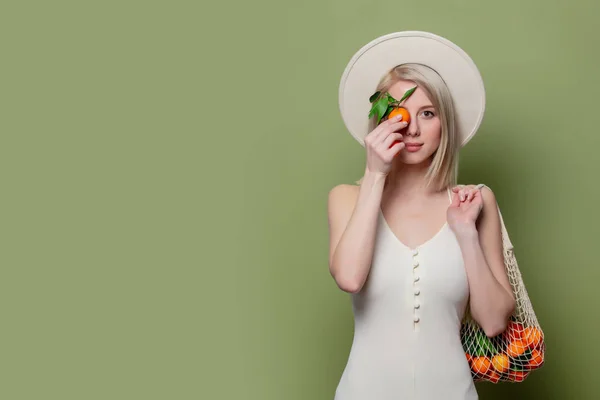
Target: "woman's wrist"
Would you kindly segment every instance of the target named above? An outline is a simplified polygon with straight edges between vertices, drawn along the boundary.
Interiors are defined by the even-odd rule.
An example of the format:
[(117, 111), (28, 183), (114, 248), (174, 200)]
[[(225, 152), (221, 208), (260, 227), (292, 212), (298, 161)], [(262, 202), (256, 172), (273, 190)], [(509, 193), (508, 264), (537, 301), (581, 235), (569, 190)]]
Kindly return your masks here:
[(476, 243), (479, 239), (479, 234), (476, 227), (475, 223), (464, 223), (453, 227), (454, 232), (459, 242), (470, 243), (468, 244)]
[(367, 168), (364, 175), (363, 182), (374, 185), (375, 186), (384, 184), (387, 176), (388, 175), (380, 172), (375, 172), (371, 171)]

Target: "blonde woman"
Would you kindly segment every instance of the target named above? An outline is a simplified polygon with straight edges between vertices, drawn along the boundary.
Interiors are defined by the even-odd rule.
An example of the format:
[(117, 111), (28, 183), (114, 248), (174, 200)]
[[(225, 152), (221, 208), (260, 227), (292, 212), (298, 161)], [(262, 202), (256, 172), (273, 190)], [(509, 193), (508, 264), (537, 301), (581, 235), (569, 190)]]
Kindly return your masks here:
[[(336, 390), (335, 400), (390, 400), (394, 399), (461, 400), (478, 398), (460, 337), (461, 321), (468, 310), (490, 338), (504, 331), (515, 306), (515, 301), (503, 262), (501, 226), (494, 194), (487, 186), (456, 185), (459, 151), (474, 135), (482, 120), (485, 100), (481, 77), (471, 60), (459, 47), (441, 37), (425, 32), (400, 32), (377, 38), (356, 53), (344, 72), (340, 88), (340, 111), (350, 132), (366, 149), (365, 173), (358, 185), (340, 184), (330, 191), (328, 205), (330, 240), (329, 270), (338, 287), (351, 295), (355, 324), (354, 337), (348, 360)], [(409, 124), (400, 117), (388, 118), (368, 117), (372, 104), (369, 99), (374, 92), (387, 93), (396, 100), (411, 92), (401, 105), (411, 114)]]

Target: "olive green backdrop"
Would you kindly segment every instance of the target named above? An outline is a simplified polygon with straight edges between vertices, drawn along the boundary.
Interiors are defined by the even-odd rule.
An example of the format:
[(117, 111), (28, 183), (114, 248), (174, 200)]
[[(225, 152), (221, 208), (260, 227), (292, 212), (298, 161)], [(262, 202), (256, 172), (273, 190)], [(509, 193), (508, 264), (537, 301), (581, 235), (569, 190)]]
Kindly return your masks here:
[(461, 154), (461, 182), (489, 184), (498, 197), (531, 298), (547, 337), (547, 364), (521, 384), (479, 385), (483, 399), (595, 399), (600, 390), (597, 368), (600, 350), (595, 339), (599, 328), (598, 209), (598, 61), (597, 2), (572, 1), (568, 7), (561, 2), (542, 0), (490, 2), (470, 0), (415, 2), (348, 0), (275, 1), (219, 2), (200, 1), (4, 2), (0, 8), (1, 68), (1, 260), (0, 399), (213, 399), (280, 400), (332, 399), (352, 342), (352, 317), (349, 297), (337, 289), (327, 270), (327, 192), (336, 184), (357, 180), (364, 168), (364, 151), (345, 130), (336, 108), (339, 77), (353, 52), (375, 36), (398, 30), (429, 30), (455, 41), (474, 57), (486, 81), (489, 108), (479, 134)]

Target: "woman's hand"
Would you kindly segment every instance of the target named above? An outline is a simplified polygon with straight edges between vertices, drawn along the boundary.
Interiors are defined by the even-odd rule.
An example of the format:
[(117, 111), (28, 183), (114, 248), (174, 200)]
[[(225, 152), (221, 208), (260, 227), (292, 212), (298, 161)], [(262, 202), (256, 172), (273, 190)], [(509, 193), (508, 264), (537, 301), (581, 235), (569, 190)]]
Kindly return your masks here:
[(391, 168), (394, 157), (405, 147), (405, 144), (401, 141), (403, 137), (398, 131), (406, 127), (407, 123), (401, 120), (401, 115), (385, 121), (379, 125), (365, 137), (365, 146), (367, 154), (367, 170), (372, 173), (384, 175), (388, 174)]
[(448, 223), (451, 228), (456, 234), (471, 233), (476, 232), (475, 224), (480, 213), (483, 207), (483, 198), (480, 190), (480, 186), (470, 185), (460, 185), (452, 188), (452, 204), (448, 207), (447, 214)]

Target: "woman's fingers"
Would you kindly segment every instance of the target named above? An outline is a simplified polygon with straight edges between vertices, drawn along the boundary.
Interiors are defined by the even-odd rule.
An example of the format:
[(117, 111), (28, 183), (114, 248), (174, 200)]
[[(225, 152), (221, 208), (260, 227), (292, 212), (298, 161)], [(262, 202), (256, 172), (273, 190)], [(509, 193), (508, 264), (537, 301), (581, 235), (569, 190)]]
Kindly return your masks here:
[(405, 143), (400, 141), (392, 145), (388, 151), (392, 153), (392, 157), (394, 157), (405, 147)]
[(455, 193), (457, 193), (458, 197), (461, 202), (464, 201), (472, 201), (475, 195), (480, 189), (480, 187), (476, 185), (457, 185), (451, 190)]
[(401, 141), (403, 137), (400, 133), (396, 132), (391, 132), (385, 139), (383, 142), (384, 149), (389, 149), (396, 141), (400, 142)]
[(374, 135), (373, 142), (376, 146), (383, 142), (391, 133), (398, 131), (406, 127), (407, 123), (400, 120), (401, 116), (398, 116), (399, 118), (396, 117), (385, 121), (378, 126), (373, 132)]

